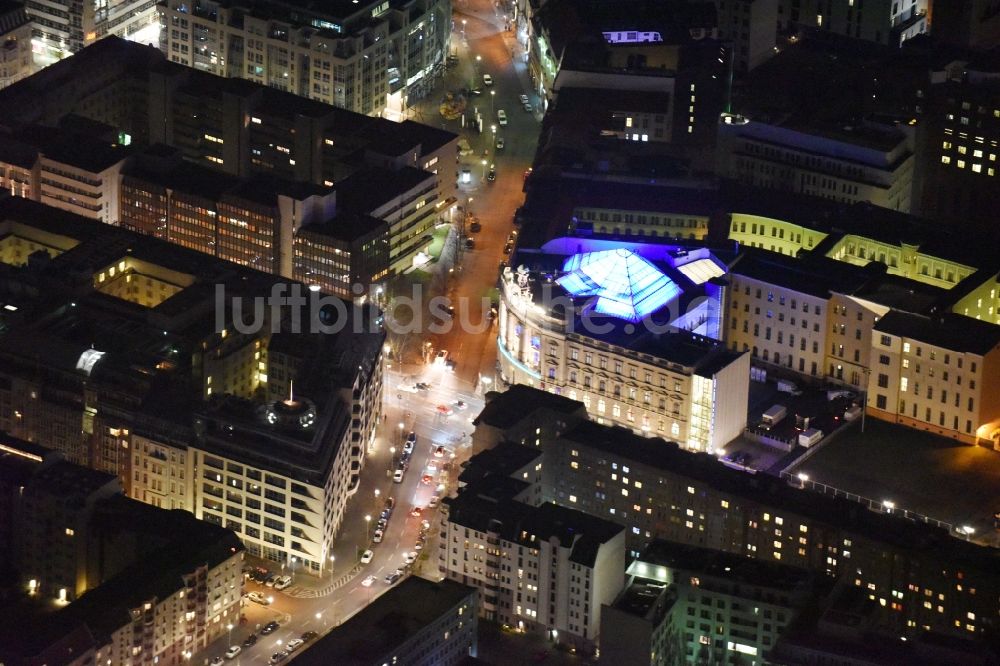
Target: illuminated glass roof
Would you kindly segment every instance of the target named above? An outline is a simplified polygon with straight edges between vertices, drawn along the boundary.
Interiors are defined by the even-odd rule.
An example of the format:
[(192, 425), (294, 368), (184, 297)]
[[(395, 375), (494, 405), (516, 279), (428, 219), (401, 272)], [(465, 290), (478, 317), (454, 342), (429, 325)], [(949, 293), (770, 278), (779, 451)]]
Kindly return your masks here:
[(701, 284), (715, 277), (724, 275), (725, 271), (721, 268), (713, 261), (707, 258), (703, 258), (677, 267), (678, 270), (696, 284)]
[(578, 254), (567, 258), (563, 267), (565, 274), (557, 279), (557, 283), (571, 294), (578, 297), (595, 296), (597, 300), (594, 307), (594, 312), (636, 322), (661, 308), (680, 293), (680, 288), (650, 262), (629, 250), (616, 249)]

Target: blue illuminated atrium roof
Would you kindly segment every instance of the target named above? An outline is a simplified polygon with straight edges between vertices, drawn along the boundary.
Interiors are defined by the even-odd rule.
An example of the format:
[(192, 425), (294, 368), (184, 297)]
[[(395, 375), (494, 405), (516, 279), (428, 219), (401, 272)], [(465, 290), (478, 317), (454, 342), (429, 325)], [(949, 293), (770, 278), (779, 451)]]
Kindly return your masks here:
[(615, 249), (573, 255), (564, 262), (563, 269), (566, 273), (556, 280), (559, 285), (575, 297), (596, 297), (594, 312), (633, 322), (637, 322), (661, 308), (680, 293), (681, 289), (649, 261), (627, 249)]

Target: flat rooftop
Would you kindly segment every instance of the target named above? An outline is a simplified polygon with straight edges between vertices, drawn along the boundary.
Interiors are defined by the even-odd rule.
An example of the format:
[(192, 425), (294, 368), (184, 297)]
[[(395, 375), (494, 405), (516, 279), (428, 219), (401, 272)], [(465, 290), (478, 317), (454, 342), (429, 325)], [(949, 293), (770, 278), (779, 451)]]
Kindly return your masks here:
[(990, 323), (961, 315), (950, 313), (938, 315), (925, 315), (908, 313), (893, 310), (878, 320), (873, 330), (907, 338), (954, 351), (984, 355), (1000, 344), (1000, 327)]
[(483, 409), (473, 422), (477, 426), (482, 424), (505, 429), (520, 422), (529, 414), (541, 409), (548, 410), (569, 415), (586, 408), (581, 402), (549, 392), (539, 392), (525, 385), (514, 384), (505, 391), (498, 393), (486, 403)]
[(380, 596), (350, 619), (319, 639), (295, 657), (294, 662), (297, 666), (370, 665), (390, 656), (397, 649), (460, 604), (468, 603), (466, 621), (476, 621), (476, 589), (447, 579), (436, 583), (411, 575)]

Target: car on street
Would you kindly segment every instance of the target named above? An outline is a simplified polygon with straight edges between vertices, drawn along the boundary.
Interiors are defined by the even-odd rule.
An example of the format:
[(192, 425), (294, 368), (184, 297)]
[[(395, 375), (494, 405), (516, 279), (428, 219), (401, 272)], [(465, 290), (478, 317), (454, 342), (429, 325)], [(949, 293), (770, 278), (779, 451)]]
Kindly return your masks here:
[(285, 651), (280, 651), (273, 654), (270, 658), (268, 663), (272, 665), (280, 663), (287, 659), (288, 655)]
[(385, 531), (384, 530), (386, 529), (388, 520), (385, 518), (380, 518), (377, 524), (377, 529)]
[(267, 587), (273, 587), (275, 580), (277, 579), (278, 575), (274, 573), (269, 573), (266, 577), (264, 583)]
[(263, 605), (269, 605), (270, 602), (266, 596), (260, 592), (256, 591), (252, 591), (247, 595), (247, 599), (252, 602)]
[(496, 148), (499, 152), (499, 150), (503, 150), (505, 146), (505, 141), (503, 137), (498, 137), (496, 141)]
[(426, 391), (430, 389), (431, 388), (431, 384), (423, 382), (419, 382), (415, 384), (416, 388), (421, 391)]
[(496, 179), (496, 170), (494, 169), (490, 169), (487, 176), (487, 180), (490, 182), (494, 182)]
[(398, 385), (398, 390), (401, 391), (411, 393), (417, 393), (418, 391), (416, 385), (408, 383)]
[(459, 411), (467, 410), (468, 404), (462, 400), (457, 400), (452, 403), (453, 408)]
[(481, 95), (483, 90), (479, 89), (471, 89), (468, 91), (470, 95), (477, 96)]
[(241, 646), (246, 648), (253, 647), (257, 642), (258, 638), (255, 633), (251, 633), (243, 642)]
[(404, 471), (401, 469), (397, 469), (394, 473), (393, 478), (394, 483), (402, 483), (404, 475)]
[(445, 450), (443, 446), (437, 446), (434, 450), (433, 454), (435, 458), (440, 458), (444, 456), (445, 452)]
[(468, 250), (473, 250), (475, 247), (475, 243), (474, 239), (470, 238), (466, 238), (465, 241), (465, 249)]
[(484, 85), (488, 86), (492, 86), (493, 84), (493, 79), (491, 75), (489, 74), (484, 74), (483, 77), (483, 81)]
[(438, 351), (438, 352), (435, 356), (434, 363), (437, 365), (444, 365), (448, 357), (448, 351), (443, 349)]
[(391, 585), (398, 581), (402, 577), (403, 573), (401, 570), (397, 569), (397, 570), (386, 576), (385, 579), (386, 584)]
[(420, 507), (415, 507), (411, 510), (410, 515), (413, 517), (420, 517), (422, 514), (422, 508)]
[(395, 501), (394, 497), (388, 496), (385, 501), (384, 510), (389, 512), (389, 516), (385, 516), (388, 518), (391, 514), (394, 509)]
[(370, 550), (365, 550), (360, 559), (361, 564), (369, 564), (372, 560), (374, 555), (373, 551), (369, 549)]
[(410, 565), (414, 563), (418, 557), (418, 553), (414, 551), (410, 551), (404, 555), (404, 560), (405, 564)]
[(377, 578), (373, 575), (369, 575), (362, 580), (361, 585), (365, 587), (371, 587)]
[(224, 664), (224, 660), (222, 656), (218, 656), (214, 658), (210, 661), (210, 666), (221, 666)]
[(374, 533), (373, 538), (372, 536), (372, 541), (377, 544), (382, 542), (384, 534), (382, 530), (377, 529)]
[(274, 579), (274, 589), (278, 590), (282, 590), (292, 584), (292, 576), (279, 576)]
[(523, 94), (519, 95), (519, 100), (522, 105), (525, 104), (529, 103), (529, 98), (526, 94)]
[(529, 113), (533, 111), (533, 106), (529, 103), (525, 103), (523, 104), (523, 108), (526, 112), (530, 112)]
[(447, 405), (442, 404), (436, 407), (437, 412), (445, 416), (449, 416), (453, 413), (453, 409)]
[(288, 641), (286, 648), (286, 652), (292, 652), (296, 650), (304, 644), (304, 640), (297, 638)]
[(232, 659), (239, 655), (242, 651), (242, 647), (238, 645), (234, 645), (229, 647), (225, 654), (226, 659)]
[(271, 621), (266, 624), (262, 628), (260, 632), (263, 635), (267, 635), (272, 633), (277, 630), (281, 626), (275, 621)]
[(403, 455), (409, 455), (413, 450), (414, 446), (414, 442), (410, 441), (406, 441), (403, 446)]
[(430, 498), (428, 505), (429, 508), (433, 508), (437, 506), (439, 502), (439, 498), (436, 494)]
[(429, 530), (430, 528), (430, 522), (426, 519), (422, 521), (421, 525), (421, 529), (425, 530)]
[(419, 551), (422, 550), (426, 542), (426, 539), (420, 539), (415, 543), (414, 548), (415, 551)]
[(307, 631), (301, 635), (301, 639), (306, 642), (314, 640), (318, 637), (318, 633), (314, 631)]
[(507, 126), (507, 116), (505, 110), (499, 109), (497, 112), (497, 117), (498, 121), (501, 126)]
[(481, 223), (477, 221), (476, 222), (472, 222), (470, 225), (470, 232), (475, 233), (477, 233), (481, 231), (482, 227)]
[(425, 474), (421, 479), (421, 482), (426, 485), (428, 485), (432, 484), (434, 480), (433, 476), (429, 474)]

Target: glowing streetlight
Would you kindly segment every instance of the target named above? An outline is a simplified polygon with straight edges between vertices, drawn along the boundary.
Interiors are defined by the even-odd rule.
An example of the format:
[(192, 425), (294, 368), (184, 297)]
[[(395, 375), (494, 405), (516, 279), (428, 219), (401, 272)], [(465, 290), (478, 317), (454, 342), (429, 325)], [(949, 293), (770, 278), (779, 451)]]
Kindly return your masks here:
[(381, 491), (380, 490), (376, 488), (374, 491), (375, 498), (377, 501), (379, 497), (381, 493)]
[(232, 645), (232, 631), (234, 627), (233, 623), (229, 623), (228, 625), (227, 623), (228, 635), (228, 641), (227, 645)]
[(467, 21), (466, 19), (462, 19), (462, 30), (463, 40), (466, 36), (466, 27)]
[(957, 529), (958, 531), (965, 535), (967, 541), (969, 540), (971, 535), (975, 533), (975, 529), (972, 527), (967, 525), (963, 525)]
[(331, 577), (333, 576), (335, 565), (335, 557), (334, 555), (330, 555), (329, 559), (330, 563), (330, 567)]
[(882, 505), (890, 514), (895, 507), (895, 503), (890, 500), (883, 500)]
[(483, 172), (483, 177), (485, 180), (486, 176), (486, 171), (487, 161), (486, 159), (482, 159), (481, 164), (482, 162)]
[(809, 475), (804, 473), (797, 473), (797, 477), (800, 483), (800, 487), (804, 488), (805, 483), (810, 479)]
[(371, 515), (367, 515), (365, 516), (366, 528), (367, 537), (366, 541), (370, 541), (370, 529)]
[(396, 462), (395, 461), (396, 447), (391, 445), (390, 449), (391, 457), (391, 467), (395, 467)]
[[(490, 92), (491, 102), (491, 117), (496, 114), (495, 113), (494, 107), (495, 95), (495, 90), (491, 90)], [(494, 131), (495, 133), (495, 128)]]

